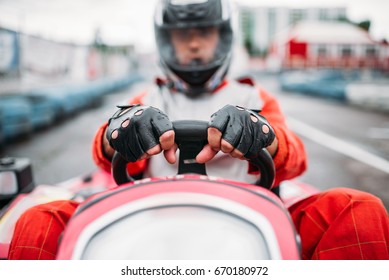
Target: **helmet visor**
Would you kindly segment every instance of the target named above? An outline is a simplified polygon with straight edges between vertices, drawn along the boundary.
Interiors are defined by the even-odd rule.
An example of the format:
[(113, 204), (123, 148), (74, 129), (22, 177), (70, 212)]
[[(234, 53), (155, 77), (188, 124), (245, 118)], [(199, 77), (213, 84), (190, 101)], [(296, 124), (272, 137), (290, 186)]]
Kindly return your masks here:
[(221, 66), (231, 50), (232, 33), (223, 25), (208, 26), (181, 28), (174, 27), (170, 28), (164, 28), (160, 29), (159, 36), (157, 36), (157, 41), (160, 55), (163, 62), (174, 72), (199, 72), (210, 70)]

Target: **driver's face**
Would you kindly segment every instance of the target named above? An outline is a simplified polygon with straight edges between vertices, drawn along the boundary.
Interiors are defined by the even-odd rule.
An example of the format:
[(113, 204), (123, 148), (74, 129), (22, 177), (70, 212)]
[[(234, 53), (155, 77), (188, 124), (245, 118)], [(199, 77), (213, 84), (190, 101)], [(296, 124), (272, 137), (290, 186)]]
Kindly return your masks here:
[(202, 28), (180, 29), (173, 29), (171, 32), (171, 38), (174, 49), (179, 63), (183, 65), (188, 65), (192, 63), (200, 64), (204, 64), (208, 63), (213, 60), (217, 46), (219, 42), (219, 29), (216, 27), (206, 27)]

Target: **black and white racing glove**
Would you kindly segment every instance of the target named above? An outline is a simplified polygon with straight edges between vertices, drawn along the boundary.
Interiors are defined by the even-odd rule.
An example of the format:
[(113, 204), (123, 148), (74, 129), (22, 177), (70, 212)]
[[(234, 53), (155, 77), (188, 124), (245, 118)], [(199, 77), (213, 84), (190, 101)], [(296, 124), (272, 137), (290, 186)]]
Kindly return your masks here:
[(219, 130), (222, 134), (222, 138), (243, 154), (245, 158), (249, 159), (256, 158), (262, 149), (270, 145), (276, 137), (273, 129), (265, 118), (254, 111), (238, 106), (227, 105), (212, 115), (209, 123), (209, 127), (213, 127)]
[(135, 162), (150, 149), (159, 144), (159, 137), (165, 132), (173, 129), (172, 123), (164, 113), (158, 109), (150, 106), (133, 105), (129, 106), (118, 106), (119, 110), (109, 119), (106, 136), (112, 148), (118, 152), (129, 162)]

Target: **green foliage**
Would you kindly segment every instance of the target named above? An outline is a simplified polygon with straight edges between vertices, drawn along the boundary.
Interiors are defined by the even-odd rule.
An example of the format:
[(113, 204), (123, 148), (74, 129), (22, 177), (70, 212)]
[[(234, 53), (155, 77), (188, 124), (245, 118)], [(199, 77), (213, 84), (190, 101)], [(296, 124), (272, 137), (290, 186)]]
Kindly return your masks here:
[(368, 32), (369, 32), (371, 24), (371, 21), (369, 20), (366, 20), (359, 22), (357, 25), (361, 28)]
[(248, 38), (247, 37), (244, 41), (244, 46), (249, 54), (252, 55), (253, 51), (253, 46), (252, 41)]
[(337, 19), (339, 20), (337, 21), (349, 23), (354, 25), (365, 30), (365, 31), (369, 32), (371, 25), (371, 20), (367, 19), (360, 22), (356, 22), (352, 21), (346, 17), (341, 17)]

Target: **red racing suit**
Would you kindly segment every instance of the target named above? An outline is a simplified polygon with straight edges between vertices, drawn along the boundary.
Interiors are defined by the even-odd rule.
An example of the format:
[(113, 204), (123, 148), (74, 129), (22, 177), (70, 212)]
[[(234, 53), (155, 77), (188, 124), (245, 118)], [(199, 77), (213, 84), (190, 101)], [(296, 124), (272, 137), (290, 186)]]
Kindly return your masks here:
[[(373, 195), (351, 189), (342, 188), (327, 191), (307, 198), (291, 206), (289, 211), (302, 240), (302, 259), (389, 259), (389, 222), (388, 215), (381, 201)], [(160, 86), (136, 96), (130, 100), (130, 104), (143, 104), (157, 107), (167, 114), (171, 120), (184, 119), (209, 120), (210, 115), (227, 104), (238, 105), (252, 109), (259, 109), (273, 127), (279, 144), (277, 152), (273, 159), (276, 167), (275, 185), (278, 185), (281, 181), (297, 177), (306, 170), (306, 155), (302, 142), (287, 126), (285, 118), (276, 99), (259, 86), (246, 85), (232, 81), (224, 81), (221, 86), (212, 93), (205, 95), (198, 99), (189, 99), (184, 94), (170, 91), (165, 86)], [(54, 259), (57, 248), (58, 237), (78, 205), (73, 202), (59, 201), (31, 208), (18, 220), (10, 248), (9, 259)], [(221, 161), (216, 159), (216, 165), (207, 169), (208, 173), (213, 172), (218, 176), (252, 183), (256, 175), (256, 170), (243, 161), (234, 160), (220, 153)], [(147, 176), (172, 175), (177, 169), (164, 161), (163, 157), (156, 156), (147, 161), (143, 160), (128, 165), (128, 172), (133, 175), (143, 173)], [(110, 171), (110, 162), (104, 155), (102, 148), (102, 140), (108, 123), (104, 123), (97, 132), (93, 144), (93, 156), (96, 163), (102, 169)], [(47, 234), (52, 227), (56, 230)]]

